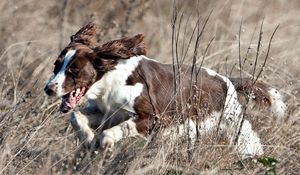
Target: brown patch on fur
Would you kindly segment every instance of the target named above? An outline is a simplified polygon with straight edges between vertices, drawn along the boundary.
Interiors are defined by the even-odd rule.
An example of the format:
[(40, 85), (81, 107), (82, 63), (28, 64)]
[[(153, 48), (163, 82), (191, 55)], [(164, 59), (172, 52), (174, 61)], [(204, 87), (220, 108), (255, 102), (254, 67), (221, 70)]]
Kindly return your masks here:
[(264, 83), (260, 81), (257, 81), (253, 86), (252, 79), (250, 78), (230, 78), (230, 79), (235, 87), (237, 92), (238, 92), (239, 101), (242, 105), (246, 105), (249, 99), (253, 100), (256, 102), (254, 107), (260, 108), (264, 107), (268, 107), (271, 106), (272, 102), (270, 95), (268, 91), (270, 88)]
[[(100, 75), (101, 74), (102, 74), (109, 71), (114, 70), (116, 65), (117, 65), (118, 62), (117, 59), (105, 59), (97, 56), (95, 57), (94, 58), (92, 62), (94, 66), (94, 67)], [(101, 78), (100, 76), (99, 79)]]
[(142, 34), (139, 34), (135, 36), (130, 38), (126, 37), (118, 40), (114, 40), (104, 44), (100, 47), (98, 47), (94, 50), (99, 58), (110, 59), (127, 59), (134, 56), (141, 55), (146, 55), (147, 51), (147, 47), (143, 41), (144, 37)]
[[(66, 78), (64, 82), (63, 87), (67, 93), (77, 88), (84, 87), (90, 88), (89, 87), (98, 79), (97, 74), (98, 74), (93, 67), (93, 65), (90, 60), (94, 59), (92, 54), (89, 54), (92, 50), (88, 47), (79, 43), (74, 43), (69, 45), (65, 50), (76, 49), (76, 53), (73, 60), (70, 64), (68, 69), (65, 71)], [(61, 68), (56, 68), (59, 69)]]
[(135, 36), (130, 38), (126, 37), (121, 39), (111, 41), (106, 43), (101, 46), (94, 48), (94, 54), (95, 59), (93, 61), (94, 66), (97, 71), (102, 72), (106, 72), (114, 69), (117, 64), (119, 59), (127, 59), (133, 56), (142, 55), (146, 55), (147, 49), (146, 45), (143, 41), (144, 37), (142, 34), (139, 34)]
[(97, 42), (96, 35), (98, 27), (94, 23), (90, 22), (79, 30), (74, 36), (73, 34), (70, 38), (72, 44), (73, 42), (77, 43), (81, 43), (88, 46), (92, 47), (97, 45)]
[(139, 117), (137, 120), (144, 120), (143, 124), (148, 123), (151, 125), (141, 127), (140, 131), (144, 133), (152, 129), (157, 121), (165, 126), (171, 125), (173, 121), (182, 120), (177, 117), (179, 111), (184, 111), (183, 120), (189, 117), (200, 122), (205, 120), (213, 111), (222, 111), (227, 93), (227, 87), (225, 82), (220, 78), (216, 77), (212, 77), (203, 69), (199, 75), (197, 83), (190, 89), (189, 87), (190, 83), (190, 75), (191, 69), (187, 66), (181, 70), (186, 73), (182, 75), (181, 92), (174, 97), (174, 91), (173, 72), (172, 65), (158, 63), (150, 60), (142, 60), (139, 65), (126, 82), (129, 85), (133, 85), (137, 83), (141, 83), (145, 85), (142, 93), (138, 98), (137, 96), (134, 106), (135, 111)]
[(61, 53), (55, 62), (54, 72), (56, 75), (61, 68), (63, 63), (63, 59), (66, 53), (70, 50), (76, 50), (76, 53), (69, 66), (65, 74), (66, 75), (66, 79), (63, 86), (66, 92), (70, 92), (76, 88), (85, 87), (89, 88), (93, 83), (102, 78), (105, 73), (114, 69), (117, 64), (119, 59), (126, 59), (132, 56), (146, 54), (146, 47), (143, 41), (144, 36), (140, 34), (130, 38), (126, 37), (118, 40), (111, 41), (101, 46), (91, 47), (97, 44), (96, 39), (96, 31), (97, 27), (94, 23), (90, 23), (80, 29), (76, 34), (71, 37), (71, 42)]

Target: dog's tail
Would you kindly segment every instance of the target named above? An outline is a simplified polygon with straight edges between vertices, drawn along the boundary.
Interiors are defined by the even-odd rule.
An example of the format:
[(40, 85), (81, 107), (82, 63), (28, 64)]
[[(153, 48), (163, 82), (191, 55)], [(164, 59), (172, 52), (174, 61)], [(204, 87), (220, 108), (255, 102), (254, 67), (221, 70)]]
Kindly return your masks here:
[(250, 78), (230, 78), (230, 79), (235, 87), (236, 91), (238, 92), (238, 96), (239, 100), (243, 106), (247, 105), (247, 107), (259, 109), (266, 108), (270, 109), (271, 113), (280, 118), (284, 116), (286, 108), (286, 106), (279, 91), (269, 86), (265, 83), (258, 81), (253, 84), (253, 80)]

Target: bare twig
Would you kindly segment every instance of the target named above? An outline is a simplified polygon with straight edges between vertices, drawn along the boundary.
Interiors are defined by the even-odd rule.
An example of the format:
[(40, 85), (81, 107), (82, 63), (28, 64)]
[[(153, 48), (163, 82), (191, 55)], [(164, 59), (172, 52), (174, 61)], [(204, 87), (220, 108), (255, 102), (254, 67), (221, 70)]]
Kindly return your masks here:
[(260, 70), (255, 80), (254, 79), (254, 83), (257, 81), (263, 71), (264, 68), (269, 57), (269, 55), (270, 51), (273, 38), (280, 25), (277, 25), (277, 26), (271, 36), (271, 38), (270, 38), (268, 47), (266, 55), (264, 61)]
[(63, 32), (65, 17), (66, 10), (69, 0), (64, 0), (63, 3), (61, 14), (59, 22), (59, 27), (60, 31), (59, 36), (60, 40), (59, 41), (59, 49), (62, 49), (63, 45)]
[(254, 81), (254, 79), (256, 70), (257, 64), (259, 57), (261, 45), (261, 42), (263, 33), (262, 29), (263, 31), (263, 27), (264, 19), (261, 24), (260, 30), (257, 47), (256, 51), (256, 55), (254, 64), (252, 76)]

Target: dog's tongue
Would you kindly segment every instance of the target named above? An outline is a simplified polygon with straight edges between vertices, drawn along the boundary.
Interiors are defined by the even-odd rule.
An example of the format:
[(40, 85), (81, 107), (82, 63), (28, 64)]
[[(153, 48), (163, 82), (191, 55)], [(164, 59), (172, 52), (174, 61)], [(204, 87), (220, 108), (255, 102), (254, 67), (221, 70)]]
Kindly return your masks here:
[(77, 104), (77, 103), (81, 98), (84, 94), (85, 93), (85, 89), (84, 87), (82, 88), (78, 88), (63, 96), (62, 97), (62, 102), (60, 108), (61, 111), (65, 113), (66, 113), (75, 108)]

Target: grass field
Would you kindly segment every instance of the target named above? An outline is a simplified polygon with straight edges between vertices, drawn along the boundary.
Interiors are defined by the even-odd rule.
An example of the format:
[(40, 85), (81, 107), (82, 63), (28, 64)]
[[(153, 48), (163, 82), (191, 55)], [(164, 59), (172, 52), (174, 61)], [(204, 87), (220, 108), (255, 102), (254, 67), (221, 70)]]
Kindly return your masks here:
[[(63, 47), (69, 43), (69, 37), (88, 21), (95, 21), (101, 28), (98, 38), (100, 42), (141, 33), (146, 36), (145, 41), (149, 47), (148, 57), (167, 63), (172, 63), (172, 21), (173, 1), (147, 0), (112, 1), (98, 0), (54, 0), (50, 1), (28, 0), (0, 0), (0, 34), (1, 38), (0, 47), (0, 174), (170, 174), (258, 174), (271, 173), (266, 166), (254, 160), (241, 161), (234, 150), (212, 134), (203, 138), (193, 150), (189, 150), (189, 145), (181, 140), (170, 140), (158, 135), (150, 142), (132, 138), (119, 142), (113, 154), (108, 156), (103, 153), (92, 155), (84, 152), (75, 137), (74, 132), (68, 120), (68, 115), (58, 112), (59, 99), (49, 99), (43, 92), (44, 86), (51, 74), (54, 61)], [(209, 42), (214, 38), (207, 52), (203, 65), (225, 75), (239, 76), (239, 41), (241, 58), (248, 54), (242, 72), (243, 76), (252, 76), (260, 26), (263, 20), (263, 32), (257, 67), (261, 68), (269, 44), (269, 40), (277, 25), (280, 25), (273, 39), (268, 60), (260, 79), (269, 84), (278, 88), (283, 95), (288, 108), (285, 119), (277, 120), (266, 112), (252, 114), (251, 119), (263, 142), (266, 156), (279, 160), (274, 170), (279, 174), (300, 174), (300, 56), (300, 19), (300, 0), (226, 0), (222, 1), (212, 0), (184, 0), (176, 2), (180, 14), (184, 12), (182, 25), (186, 28), (186, 36), (191, 36), (191, 32), (199, 16), (201, 27), (212, 10), (212, 13), (205, 29), (199, 47), (199, 59), (202, 57)], [(184, 37), (182, 28), (180, 37), (181, 49), (190, 37)], [(191, 57), (188, 53), (186, 64), (191, 64)]]

